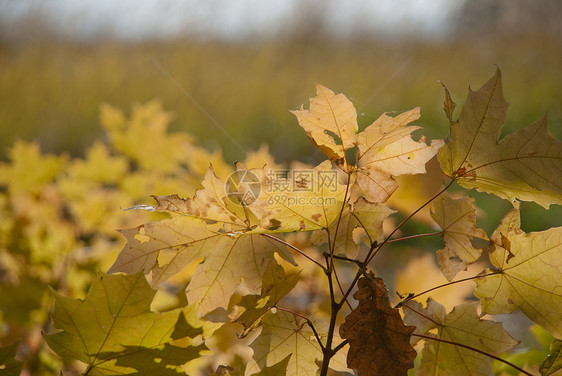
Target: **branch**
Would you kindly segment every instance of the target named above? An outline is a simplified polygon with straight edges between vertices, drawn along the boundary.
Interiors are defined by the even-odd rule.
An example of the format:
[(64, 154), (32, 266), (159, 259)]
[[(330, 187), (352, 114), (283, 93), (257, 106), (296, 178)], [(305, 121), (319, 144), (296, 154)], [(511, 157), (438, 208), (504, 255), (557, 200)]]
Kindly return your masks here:
[[(328, 279), (330, 295), (331, 305), (331, 311), (330, 320), (326, 342), (325, 348), (323, 350), (323, 357), (321, 369), (320, 376), (327, 376), (330, 361), (334, 354), (334, 352), (332, 349), (332, 343), (334, 335), (336, 324), (337, 315), (343, 304), (343, 300), (340, 304), (336, 303), (333, 285), (332, 274), (332, 268), (328, 267), (325, 273)], [(331, 255), (325, 254), (326, 262), (329, 266), (331, 261), (333, 263), (333, 254)]]
[(338, 352), (340, 350), (346, 345), (349, 343), (349, 340), (347, 339), (343, 341), (333, 349), (334, 353), (334, 354)]

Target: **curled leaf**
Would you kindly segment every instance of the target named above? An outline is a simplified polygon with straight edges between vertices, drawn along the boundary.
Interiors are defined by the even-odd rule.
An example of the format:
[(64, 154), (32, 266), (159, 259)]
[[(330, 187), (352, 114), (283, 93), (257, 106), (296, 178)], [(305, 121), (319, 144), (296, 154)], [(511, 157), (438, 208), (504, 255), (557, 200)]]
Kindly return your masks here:
[(554, 376), (562, 374), (562, 341), (554, 339), (551, 345), (550, 353), (541, 365), (540, 370), (541, 375), (546, 376), (554, 375)]

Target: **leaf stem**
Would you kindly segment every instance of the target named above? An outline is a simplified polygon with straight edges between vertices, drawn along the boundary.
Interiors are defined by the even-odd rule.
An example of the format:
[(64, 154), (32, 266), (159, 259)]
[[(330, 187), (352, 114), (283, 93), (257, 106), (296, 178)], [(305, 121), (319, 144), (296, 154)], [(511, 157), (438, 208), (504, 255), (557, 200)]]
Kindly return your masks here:
[[(404, 305), (404, 307), (409, 309), (419, 315), (423, 317), (427, 320), (432, 322), (436, 325), (438, 326), (441, 325), (440, 323), (435, 320), (431, 317), (407, 305)], [(394, 308), (396, 308), (395, 306)]]
[(409, 301), (410, 301), (420, 296), (428, 293), (432, 291), (458, 283), (476, 279), (493, 275), (500, 274), (501, 274), (501, 271), (498, 271), (494, 272), (482, 275), (478, 275), (446, 283), (432, 288), (417, 294), (409, 296), (395, 305), (394, 308), (398, 308)]
[(498, 357), (494, 355), (473, 347), (459, 343), (454, 342), (431, 336), (413, 333), (412, 336), (414, 336), (426, 339), (433, 340), (465, 348), (476, 352), (486, 356), (504, 363), (508, 365), (522, 373), (529, 376), (535, 376), (527, 371), (512, 363), (508, 361)]
[(386, 237), (382, 243), (375, 248), (371, 247), (371, 249), (365, 258), (364, 265), (368, 265), (376, 255), (381, 248), (387, 243), (388, 243), (391, 237), (408, 221), (420, 211), (438, 197), (446, 191), (455, 181), (455, 179), (451, 179), (447, 186), (442, 189), (426, 202), (407, 217), (399, 223), (391, 233)]
[[(352, 259), (344, 256), (338, 255), (333, 255), (333, 258), (336, 259), (352, 263), (356, 264), (360, 269), (362, 269), (364, 268), (362, 264), (359, 260), (355, 259)], [(329, 254), (324, 254), (325, 256)]]
[[(334, 249), (337, 242), (338, 233), (341, 220), (347, 202), (351, 179), (350, 178), (351, 173), (348, 173), (348, 175), (345, 194), (344, 195), (343, 201), (338, 217), (334, 234), (334, 239), (332, 245), (331, 243), (329, 248), (330, 254), (330, 262), (329, 269), (333, 268), (333, 261)], [(330, 235), (328, 231), (328, 239), (330, 239)]]
[[(342, 295), (344, 294), (344, 291), (338, 276), (337, 272), (335, 268), (333, 268), (333, 273), (337, 284)], [(351, 305), (346, 299), (345, 301), (350, 309), (352, 309)]]
[(356, 274), (347, 291), (346, 291), (339, 304), (339, 308), (338, 309), (342, 308), (341, 307), (347, 299), (354, 287), (357, 282), (361, 276), (362, 274), (363, 276), (364, 272), (361, 268), (361, 270), (358, 270)]
[(427, 233), (421, 234), (417, 234), (403, 237), (389, 240), (388, 239), (387, 244), (392, 243), (410, 239), (417, 238), (432, 236), (442, 234), (443, 232), (444, 231), (439, 231), (437, 232)]
[(260, 235), (279, 242), (280, 243), (285, 245), (294, 250), (303, 256), (317, 265), (321, 268), (326, 272), (327, 270), (324, 266), (305, 253), (301, 250), (289, 243), (281, 239), (271, 235), (267, 233), (262, 233)]

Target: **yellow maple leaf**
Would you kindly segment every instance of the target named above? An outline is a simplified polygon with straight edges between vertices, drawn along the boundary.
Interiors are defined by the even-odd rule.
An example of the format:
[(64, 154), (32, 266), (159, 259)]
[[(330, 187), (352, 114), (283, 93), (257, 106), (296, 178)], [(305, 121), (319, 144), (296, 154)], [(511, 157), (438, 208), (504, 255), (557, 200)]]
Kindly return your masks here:
[[(501, 323), (480, 319), (477, 313), (477, 302), (466, 303), (455, 307), (450, 313), (445, 314), (445, 309), (435, 301), (429, 300), (425, 309), (419, 302), (407, 302), (404, 307), (405, 316), (404, 321), (408, 324), (417, 325), (413, 335), (426, 333), (431, 329), (437, 328), (437, 338), (475, 348), (490, 353), (499, 353), (509, 350), (519, 343), (504, 330)], [(422, 361), (416, 375), (424, 376), (451, 375), (465, 376), (480, 375), (492, 375), (491, 358), (477, 352), (448, 343), (434, 341), (427, 339), (422, 354)]]
[(499, 273), (487, 276), (476, 280), (477, 286), (474, 294), (480, 299), (483, 311), (490, 314), (509, 313), (515, 310), (520, 309), (532, 320), (547, 330), (558, 339), (562, 339), (562, 227), (551, 228), (541, 232), (524, 233), (520, 227), (519, 211), (513, 208), (504, 218), (491, 237), (491, 248), (490, 260), (495, 267), (487, 272), (499, 271)]
[[(321, 85), (317, 85), (317, 96), (310, 99), (310, 110), (293, 111), (311, 141), (337, 165), (349, 174), (353, 173), (355, 181), (352, 185), (351, 197), (353, 202), (362, 195), (370, 202), (381, 203), (386, 201), (398, 186), (392, 176), (425, 173), (425, 163), (432, 158), (443, 144), (443, 140), (434, 140), (428, 145), (424, 136), (415, 142), (410, 134), (420, 127), (406, 125), (419, 118), (420, 114), (419, 107), (392, 117), (385, 113), (363, 131), (358, 134), (357, 114), (353, 104), (342, 94), (337, 94)], [(346, 153), (353, 153), (355, 148), (356, 155), (353, 159)]]
[(459, 271), (466, 270), (467, 265), (474, 263), (480, 257), (482, 250), (474, 247), (471, 242), (473, 238), (479, 238), (487, 240), (487, 236), (485, 232), (476, 226), (476, 217), (473, 197), (466, 196), (456, 199), (452, 198), (445, 192), (432, 202), (431, 211), (431, 216), (441, 228), (446, 247), (436, 252), (444, 275), (451, 281)]
[(356, 143), (356, 132), (358, 131), (357, 116), (354, 106), (343, 94), (336, 94), (328, 88), (316, 84), (317, 96), (310, 99), (310, 109), (305, 111), (301, 105), (301, 110), (291, 111), (296, 115), (300, 125), (304, 128), (310, 140), (333, 161), (338, 164), (345, 159), (345, 151), (354, 147)]
[[(262, 169), (251, 170), (258, 178), (261, 183), (261, 191), (259, 195), (248, 207), (258, 218), (260, 227), (269, 231), (284, 232), (317, 230), (323, 228), (328, 228), (337, 218), (341, 211), (347, 186), (342, 184), (338, 176), (338, 171), (332, 169), (331, 161), (325, 161), (312, 169), (302, 170), (287, 170), (282, 177), (276, 176), (277, 172), (266, 167)], [(301, 178), (296, 177), (297, 172), (301, 174)]]
[(322, 358), (322, 351), (319, 344), (314, 340), (313, 332), (309, 330), (306, 322), (300, 321), (298, 317), (290, 313), (279, 310), (276, 314), (271, 314), (265, 317), (262, 322), (262, 331), (260, 336), (253, 342), (251, 346), (254, 351), (253, 358), (248, 365), (247, 374), (252, 374), (266, 367), (270, 367), (286, 358), (288, 355), (292, 354), (288, 362), (285, 375), (290, 376), (315, 376), (318, 371), (318, 366), (315, 361)]
[[(496, 74), (477, 91), (470, 90), (458, 121), (451, 121), (450, 137), (446, 145), (439, 152), (438, 157), (442, 170), (449, 176), (454, 178), (465, 188), (475, 188), (480, 191), (491, 193), (514, 202), (518, 200), (536, 202), (547, 209), (551, 203), (562, 204), (562, 142), (554, 139), (548, 134), (545, 117), (526, 127), (499, 140), (508, 105), (503, 96), (500, 70), (496, 69)], [(445, 87), (446, 97), (450, 99), (449, 93)]]

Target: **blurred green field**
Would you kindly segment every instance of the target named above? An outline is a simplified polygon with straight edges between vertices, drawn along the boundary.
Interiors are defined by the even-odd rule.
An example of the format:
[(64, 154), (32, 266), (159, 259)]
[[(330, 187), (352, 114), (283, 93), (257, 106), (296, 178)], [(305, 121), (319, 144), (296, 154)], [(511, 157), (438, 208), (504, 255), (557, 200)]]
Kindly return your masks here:
[[(16, 139), (39, 140), (43, 152), (68, 152), (77, 157), (103, 133), (99, 123), (99, 105), (105, 102), (127, 110), (132, 103), (159, 98), (165, 108), (177, 116), (170, 130), (192, 133), (207, 149), (221, 149), (229, 163), (244, 158), (244, 150), (255, 150), (265, 142), (280, 163), (296, 159), (309, 162), (323, 158), (308, 141), (289, 110), (297, 108), (315, 94), (314, 83), (320, 83), (351, 98), (358, 109), (360, 126), (366, 127), (384, 111), (404, 111), (419, 105), (422, 109), (421, 124), (429, 137), (442, 138), (447, 135), (448, 122), (442, 111), (443, 91), (437, 79), (446, 84), (459, 107), (465, 99), (468, 85), (477, 88), (493, 74), (496, 65), (502, 69), (505, 97), (510, 103), (504, 134), (520, 128), (548, 113), (550, 133), (562, 139), (562, 43), (559, 39), (530, 35), (526, 37), (501, 37), (486, 39), (456, 39), (444, 42), (357, 39), (353, 40), (327, 40), (317, 36), (309, 39), (288, 39), (258, 43), (197, 42), (182, 40), (133, 44), (103, 41), (82, 44), (57, 41), (28, 44), (3, 44), (0, 48), (0, 159), (5, 159), (9, 147)], [(560, 224), (559, 214), (536, 228)], [(490, 220), (493, 225), (506, 210), (501, 206)], [(539, 222), (544, 218), (541, 209), (536, 209)]]
[(477, 87), (493, 74), (496, 64), (503, 70), (505, 96), (510, 103), (506, 131), (510, 132), (535, 120), (548, 112), (550, 131), (558, 137), (562, 137), (562, 42), (538, 36), (525, 39), (456, 40), (442, 43), (368, 40), (360, 39), (354, 41), (286, 40), (268, 43), (229, 44), (222, 42), (189, 42), (180, 40), (162, 43), (122, 44), (110, 41), (85, 44), (54, 42), (20, 45), (4, 45), (0, 47), (0, 155), (5, 158), (5, 150), (16, 138), (39, 139), (43, 150), (53, 152), (69, 151), (78, 156), (100, 133), (98, 108), (103, 101), (127, 109), (131, 103), (160, 98), (165, 108), (177, 114), (172, 130), (189, 132), (210, 148), (221, 148), (229, 161), (243, 158), (243, 153), (190, 99), (179, 87), (183, 87), (244, 149), (255, 149), (262, 143), (268, 143), (273, 154), (281, 160), (306, 159), (313, 151), (289, 110), (297, 108), (314, 95), (314, 83), (320, 83), (353, 99), (360, 112), (360, 122), (364, 127), (385, 111), (401, 111), (420, 105), (422, 109), (421, 125), (427, 128), (429, 136), (442, 137), (446, 135), (447, 121), (441, 109), (443, 93), (437, 79), (447, 85), (457, 103), (464, 101), (468, 84)]

